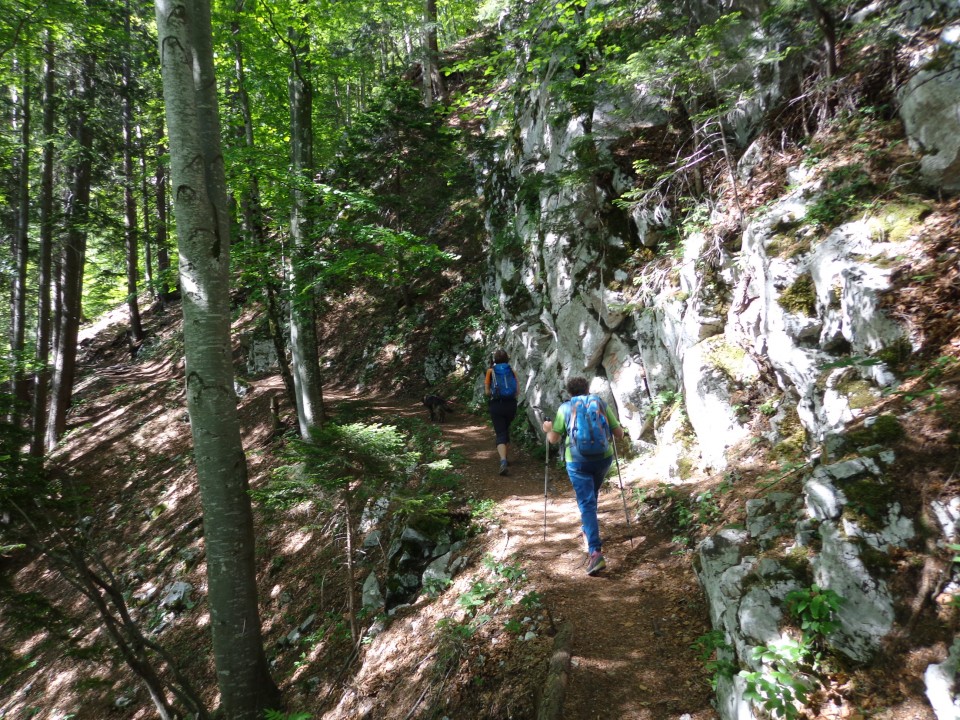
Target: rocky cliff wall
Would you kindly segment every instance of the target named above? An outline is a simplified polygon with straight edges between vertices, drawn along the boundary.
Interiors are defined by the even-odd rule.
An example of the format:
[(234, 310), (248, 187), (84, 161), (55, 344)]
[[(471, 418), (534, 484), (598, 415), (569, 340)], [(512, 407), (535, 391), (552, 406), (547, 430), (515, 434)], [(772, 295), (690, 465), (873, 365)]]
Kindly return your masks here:
[[(803, 553), (815, 582), (846, 598), (831, 645), (857, 663), (871, 657), (894, 624), (892, 593), (864, 559), (870, 549), (884, 553), (913, 541), (915, 528), (896, 502), (883, 503), (883, 518), (868, 529), (842, 511), (856, 482), (883, 487), (888, 458), (881, 448), (868, 448), (833, 462), (847, 427), (855, 420), (883, 424), (884, 418), (864, 417), (867, 407), (897, 385), (890, 364), (919, 347), (919, 337), (882, 307), (893, 268), (912, 261), (928, 206), (922, 200), (901, 196), (873, 202), (865, 212), (829, 215), (837, 194), (856, 186), (856, 167), (838, 162), (827, 173), (806, 162), (790, 166), (779, 197), (747, 212), (731, 232), (721, 232), (735, 212), (728, 194), (704, 204), (712, 209), (672, 247), (651, 252), (672, 211), (666, 206), (614, 203), (634, 182), (617, 154), (628, 140), (664, 128), (670, 117), (657, 95), (640, 86), (611, 91), (586, 112), (578, 112), (551, 95), (547, 81), (524, 93), (500, 99), (487, 128), (495, 149), (484, 164), (481, 186), (492, 244), (491, 270), (485, 291), (485, 306), (502, 318), (500, 337), (487, 339), (506, 348), (518, 373), (532, 423), (565, 399), (563, 384), (571, 374), (592, 378), (592, 389), (614, 404), (633, 444), (650, 454), (646, 463), (663, 481), (682, 483), (693, 468), (723, 470), (732, 446), (758, 438), (803, 460), (802, 493), (760, 498), (749, 508), (747, 529), (721, 533), (701, 545), (698, 566), (716, 627), (724, 632), (730, 655), (740, 667), (762, 672), (764, 665), (751, 650), (780, 640), (784, 597), (801, 585), (789, 565), (766, 554), (775, 537)], [(956, 140), (960, 135), (956, 7), (903, 5), (903, 27), (937, 18), (946, 23), (937, 41), (921, 49), (900, 94), (905, 129), (927, 183), (943, 192), (957, 190)], [(773, 161), (762, 144), (748, 145), (759, 133), (756, 124), (747, 122), (729, 138), (739, 159), (732, 173), (745, 188)], [(753, 718), (742, 676), (722, 679), (717, 698), (724, 718)], [(770, 105), (782, 97), (782, 86), (766, 84), (760, 93)], [(956, 698), (939, 684), (939, 705), (956, 709)], [(950, 520), (940, 526), (949, 541)], [(931, 678), (944, 674), (931, 665)]]

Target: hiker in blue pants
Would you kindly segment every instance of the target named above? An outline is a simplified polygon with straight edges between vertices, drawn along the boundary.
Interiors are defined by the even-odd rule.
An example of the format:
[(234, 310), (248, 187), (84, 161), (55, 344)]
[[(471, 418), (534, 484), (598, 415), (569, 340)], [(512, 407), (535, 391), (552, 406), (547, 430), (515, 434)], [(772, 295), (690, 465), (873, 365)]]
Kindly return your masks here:
[(555, 443), (567, 436), (565, 458), (567, 473), (575, 492), (588, 553), (587, 575), (593, 575), (606, 567), (597, 517), (597, 501), (599, 490), (615, 457), (612, 438), (622, 438), (625, 434), (616, 416), (603, 400), (589, 392), (589, 383), (584, 377), (573, 377), (568, 380), (566, 387), (571, 399), (561, 405), (553, 421), (545, 420), (542, 426), (549, 442)]

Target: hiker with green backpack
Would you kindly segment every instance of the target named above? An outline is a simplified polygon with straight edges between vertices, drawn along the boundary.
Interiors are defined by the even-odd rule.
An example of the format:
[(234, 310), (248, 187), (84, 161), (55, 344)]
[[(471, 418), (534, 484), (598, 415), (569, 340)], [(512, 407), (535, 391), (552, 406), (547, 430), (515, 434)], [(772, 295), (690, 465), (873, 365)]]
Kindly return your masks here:
[(587, 575), (594, 575), (605, 567), (597, 513), (598, 494), (614, 458), (613, 438), (623, 438), (624, 432), (614, 413), (600, 397), (590, 393), (588, 380), (582, 377), (571, 377), (565, 386), (571, 397), (559, 407), (554, 421), (545, 420), (542, 426), (549, 442), (556, 443), (566, 434), (565, 460), (568, 476), (574, 489), (581, 519), (582, 531), (588, 551)]
[(506, 475), (508, 471), (509, 429), (517, 411), (517, 398), (519, 385), (517, 377), (509, 363), (509, 357), (504, 349), (499, 349), (493, 353), (491, 365), (486, 371), (485, 382), (485, 394), (489, 399), (489, 410), (496, 436), (496, 443), (499, 459), (499, 475)]

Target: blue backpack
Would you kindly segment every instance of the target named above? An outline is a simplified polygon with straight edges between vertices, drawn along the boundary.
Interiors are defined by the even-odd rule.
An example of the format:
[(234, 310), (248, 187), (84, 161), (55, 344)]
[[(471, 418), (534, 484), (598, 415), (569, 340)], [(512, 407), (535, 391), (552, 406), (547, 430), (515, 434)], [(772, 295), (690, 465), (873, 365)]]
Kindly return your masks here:
[(612, 432), (607, 418), (605, 402), (596, 395), (591, 394), (572, 398), (568, 403), (565, 421), (572, 458), (576, 460), (593, 460), (603, 458), (609, 449)]
[(493, 366), (493, 371), (491, 386), (491, 398), (498, 399), (516, 398), (518, 389), (516, 378), (509, 363), (498, 363)]

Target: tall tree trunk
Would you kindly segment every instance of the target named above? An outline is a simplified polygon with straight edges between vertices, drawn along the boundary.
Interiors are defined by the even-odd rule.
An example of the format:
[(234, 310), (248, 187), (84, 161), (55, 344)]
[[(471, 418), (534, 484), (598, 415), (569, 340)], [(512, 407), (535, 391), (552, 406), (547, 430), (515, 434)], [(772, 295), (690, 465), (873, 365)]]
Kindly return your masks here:
[(31, 454), (38, 457), (43, 454), (50, 369), (48, 367), (50, 348), (51, 292), (52, 248), (53, 244), (53, 200), (55, 109), (55, 52), (49, 29), (44, 43), (43, 108), (43, 145), (39, 204), (40, 222), (40, 243), (38, 263), (38, 298), (36, 348), (37, 372), (34, 379)]
[(836, 76), (838, 68), (837, 53), (836, 26), (834, 17), (819, 0), (808, 0), (808, 4), (814, 17), (816, 23), (824, 38), (824, 48), (826, 59), (826, 77), (831, 78)]
[(127, 303), (129, 315), (131, 348), (138, 348), (144, 337), (138, 301), (138, 247), (136, 205), (134, 190), (133, 155), (133, 129), (132, 84), (130, 53), (130, 8), (128, 0), (124, 7), (124, 36), (126, 45), (122, 62), (123, 116), (123, 135), (124, 143), (123, 156), (124, 178), (124, 220), (127, 288)]
[(25, 364), (27, 269), (29, 257), (29, 201), (31, 97), (30, 88), (31, 84), (29, 47), (22, 54), (19, 62), (22, 82), (21, 93), (13, 96), (15, 132), (19, 135), (19, 147), (16, 158), (17, 190), (14, 241), (14, 267), (11, 304), (12, 308), (10, 345), (13, 357), (13, 368), (11, 393), (15, 400), (10, 418), (13, 424), (19, 426), (21, 416), (29, 401), (29, 386), (24, 368)]
[(157, 259), (158, 291), (161, 307), (165, 307), (170, 300), (171, 291), (168, 279), (170, 267), (168, 244), (168, 220), (167, 177), (163, 158), (166, 154), (163, 130), (162, 126), (158, 128), (157, 159), (155, 182), (157, 221), (156, 236), (155, 240)]
[(437, 0), (425, 0), (424, 11), (424, 54), (423, 77), (425, 104), (429, 108), (437, 98), (444, 104), (447, 100), (447, 90), (445, 81), (439, 69), (439, 52), (437, 32), (438, 26)]
[(81, 316), (82, 288), (91, 188), (93, 132), (89, 122), (89, 114), (93, 105), (94, 91), (93, 73), (94, 59), (92, 54), (86, 53), (81, 58), (77, 76), (67, 94), (77, 99), (76, 109), (68, 127), (68, 135), (78, 151), (68, 171), (69, 185), (69, 198), (66, 204), (66, 229), (60, 260), (59, 295), (57, 309), (53, 367), (50, 392), (50, 405), (45, 436), (45, 447), (51, 451), (66, 428), (66, 415), (72, 395), (76, 366), (77, 339)]
[(306, 230), (313, 225), (308, 221), (312, 199), (307, 189), (313, 182), (312, 81), (309, 75), (309, 43), (305, 35), (291, 29), (292, 67), (289, 82), (291, 121), (291, 147), (294, 182), (291, 224), (292, 253), (290, 278), (291, 338), (294, 383), (297, 399), (298, 420), (301, 437), (308, 440), (315, 429), (322, 425), (324, 418), (321, 377), (316, 326), (314, 278), (309, 261), (313, 248)]
[(258, 720), (267, 708), (276, 707), (279, 694), (268, 673), (257, 602), (253, 527), (246, 462), (242, 447), (231, 363), (229, 280), (229, 211), (221, 142), (208, 0), (156, 0), (156, 14), (167, 123), (169, 131), (183, 303), (188, 405), (202, 505), (214, 657), (223, 716), (236, 720)]
[(138, 142), (138, 162), (140, 173), (140, 200), (142, 205), (143, 223), (145, 280), (146, 285), (155, 302), (158, 298), (157, 290), (153, 268), (152, 243), (151, 244), (152, 230), (150, 221), (151, 213), (150, 194), (148, 186), (147, 173), (146, 147), (142, 125), (137, 122), (136, 127), (136, 134)]
[[(264, 224), (258, 176), (252, 173), (247, 187), (241, 197), (241, 211), (248, 238), (255, 244), (258, 250), (256, 255), (267, 303), (268, 325), (286, 395), (291, 407), (297, 408), (296, 390), (287, 357), (279, 295), (280, 289), (266, 257), (268, 253), (268, 243)], [(239, 24), (235, 21), (231, 28), (232, 44), (237, 85), (237, 100), (243, 121), (242, 134), (245, 145), (252, 149), (255, 145), (254, 125), (247, 88), (243, 48), (240, 38)], [(243, 0), (239, 0), (234, 10), (239, 14), (242, 10)]]

